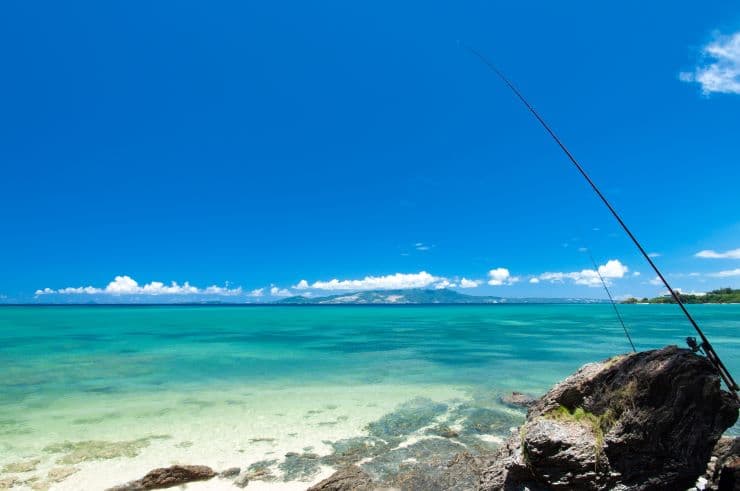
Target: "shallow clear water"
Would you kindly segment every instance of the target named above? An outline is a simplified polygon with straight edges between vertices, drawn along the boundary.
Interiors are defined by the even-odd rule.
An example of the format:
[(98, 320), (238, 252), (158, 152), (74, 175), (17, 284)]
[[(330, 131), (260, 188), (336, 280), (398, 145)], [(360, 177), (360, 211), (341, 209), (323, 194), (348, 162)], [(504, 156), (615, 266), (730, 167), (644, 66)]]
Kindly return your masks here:
[[(62, 441), (127, 441), (159, 435), (168, 438), (151, 442), (133, 458), (120, 458), (121, 477), (162, 462), (165, 454), (169, 460), (204, 459), (223, 466), (280, 453), (295, 446), (311, 446), (321, 454), (323, 441), (363, 433), (366, 424), (419, 395), (433, 401), (475, 400), (480, 406), (496, 406), (496, 395), (515, 390), (539, 394), (583, 364), (628, 351), (629, 346), (609, 304), (591, 305), (390, 306), (384, 307), (2, 307), (0, 313), (0, 464), (48, 454), (48, 468), (58, 456), (43, 448)], [(625, 305), (619, 307), (638, 349), (658, 348), (667, 344), (682, 344), (693, 331), (674, 305)], [(702, 305), (690, 307), (732, 373), (740, 377), (740, 305)], [(79, 462), (81, 476), (96, 463), (93, 458)]]

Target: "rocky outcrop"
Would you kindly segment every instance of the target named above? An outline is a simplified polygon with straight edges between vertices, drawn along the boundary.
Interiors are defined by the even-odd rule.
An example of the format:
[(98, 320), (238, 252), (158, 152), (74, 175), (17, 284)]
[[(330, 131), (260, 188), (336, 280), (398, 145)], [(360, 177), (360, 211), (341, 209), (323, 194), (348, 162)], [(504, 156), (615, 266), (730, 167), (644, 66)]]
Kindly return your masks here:
[(199, 465), (176, 465), (165, 468), (158, 468), (151, 471), (142, 478), (110, 489), (107, 491), (138, 491), (167, 488), (184, 484), (191, 482), (208, 480), (217, 475), (210, 467)]
[(738, 414), (738, 401), (720, 388), (719, 378), (709, 360), (686, 350), (671, 346), (662, 349), (626, 355), (587, 365), (559, 384), (530, 406), (526, 421), (517, 434), (511, 437), (495, 456), (492, 464), (481, 473), (480, 488), (486, 490), (554, 489), (607, 490), (689, 489), (704, 470), (713, 448), (724, 431), (736, 421)]
[(375, 489), (371, 477), (364, 471), (358, 467), (353, 465), (345, 468), (338, 471), (328, 478), (309, 488), (309, 491), (369, 491)]

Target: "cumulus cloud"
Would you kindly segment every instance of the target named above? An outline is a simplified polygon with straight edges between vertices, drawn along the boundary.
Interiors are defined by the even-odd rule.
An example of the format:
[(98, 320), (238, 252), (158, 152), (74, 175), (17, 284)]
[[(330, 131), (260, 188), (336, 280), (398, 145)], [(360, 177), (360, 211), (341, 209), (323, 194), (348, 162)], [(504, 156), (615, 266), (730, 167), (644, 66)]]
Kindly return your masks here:
[(721, 93), (740, 94), (740, 31), (729, 35), (717, 36), (715, 40), (703, 47), (702, 52), (710, 63), (695, 68), (693, 72), (680, 72), (679, 79), (686, 82), (695, 82), (700, 84), (705, 95), (712, 93)]
[(193, 286), (186, 282), (181, 285), (174, 281), (167, 285), (162, 282), (156, 281), (141, 285), (128, 275), (117, 276), (104, 288), (90, 286), (78, 287), (69, 287), (58, 289), (47, 288), (36, 290), (35, 295), (61, 294), (66, 295), (84, 294), (91, 295), (149, 295), (153, 296), (160, 295), (190, 295), (195, 294), (225, 296), (242, 295), (242, 288), (231, 288), (227, 285), (223, 286), (213, 285), (203, 289)]
[(434, 283), (434, 288), (437, 289), (453, 288), (458, 287), (456, 283), (452, 282), (445, 278), (442, 279), (442, 280), (435, 284)]
[(296, 289), (302, 290), (307, 289), (310, 287), (308, 283), (305, 279), (301, 279), (298, 284), (294, 285), (293, 288)]
[(291, 296), (294, 294), (287, 289), (283, 288), (282, 289), (276, 286), (272, 286), (270, 289), (270, 295), (277, 297), (286, 297)]
[(502, 268), (500, 267), (490, 270), (488, 274), (489, 279), (487, 283), (493, 286), (510, 285), (519, 281), (520, 277), (512, 276), (507, 268)]
[(459, 286), (461, 288), (475, 288), (479, 286), (481, 282), (477, 280), (471, 280), (463, 277), (460, 281)]
[(249, 292), (247, 295), (251, 297), (262, 297), (264, 294), (264, 288), (258, 288)]
[(661, 279), (657, 276), (656, 275), (653, 279), (649, 280), (649, 283), (652, 285), (662, 285), (663, 283)]
[(575, 272), (545, 272), (538, 276), (538, 280), (548, 281), (552, 283), (561, 283), (567, 280), (579, 285), (583, 285), (591, 287), (597, 287), (601, 285), (600, 275), (608, 285), (611, 279), (623, 278), (625, 274), (629, 271), (629, 268), (616, 259), (612, 259), (602, 265), (598, 266), (598, 271), (593, 269), (586, 269)]
[(529, 280), (530, 285), (531, 284), (537, 284), (541, 281), (536, 277), (534, 277)]
[(708, 276), (713, 277), (720, 278), (724, 278), (740, 276), (740, 268), (735, 268), (737, 269), (720, 271), (715, 273), (709, 273)]
[(434, 284), (445, 280), (445, 278), (432, 275), (425, 271), (417, 273), (398, 273), (382, 276), (367, 276), (361, 279), (348, 279), (340, 280), (335, 278), (328, 281), (316, 281), (310, 284), (306, 283), (306, 287), (312, 289), (333, 291), (340, 290), (352, 290), (356, 291), (386, 289), (398, 289), (421, 288), (428, 287)]
[(703, 250), (696, 253), (695, 257), (703, 258), (718, 259), (740, 259), (740, 248), (730, 250), (723, 252), (719, 252), (712, 250)]

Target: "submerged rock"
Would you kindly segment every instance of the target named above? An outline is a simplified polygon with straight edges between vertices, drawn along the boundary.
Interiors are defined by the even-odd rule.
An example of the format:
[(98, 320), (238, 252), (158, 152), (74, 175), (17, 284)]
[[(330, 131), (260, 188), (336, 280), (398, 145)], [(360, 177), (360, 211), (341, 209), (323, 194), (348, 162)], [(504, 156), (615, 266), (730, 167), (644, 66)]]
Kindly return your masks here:
[(79, 471), (79, 469), (74, 467), (55, 467), (50, 469), (47, 475), (47, 480), (54, 483), (63, 481), (63, 480)]
[(483, 490), (552, 489), (606, 490), (689, 489), (704, 470), (712, 449), (723, 432), (738, 419), (738, 402), (732, 395), (721, 390), (719, 378), (709, 360), (687, 350), (670, 346), (662, 349), (616, 357), (600, 363), (588, 364), (559, 384), (530, 406), (526, 422), (496, 455), (492, 463), (482, 474), (480, 485)]
[(43, 448), (43, 451), (47, 453), (63, 453), (66, 454), (57, 460), (62, 464), (78, 464), (86, 461), (97, 460), (104, 460), (122, 457), (127, 457), (132, 458), (137, 456), (143, 448), (149, 446), (151, 440), (170, 438), (164, 435), (162, 436), (154, 436), (128, 441), (100, 441), (94, 440), (71, 442), (67, 441), (49, 445)]
[(370, 435), (384, 440), (388, 442), (395, 441), (400, 441), (399, 439), (433, 423), (436, 418), (447, 411), (447, 405), (440, 403), (436, 403), (427, 398), (417, 398), (401, 405), (394, 411), (386, 415), (374, 422), (368, 424), (367, 429)]
[(225, 470), (219, 473), (219, 477), (226, 478), (230, 478), (238, 476), (242, 470), (238, 467), (233, 467), (231, 468), (225, 469)]
[(377, 488), (376, 487), (367, 473), (357, 466), (349, 466), (338, 471), (328, 478), (309, 488), (308, 491), (369, 491)]
[(373, 437), (354, 437), (332, 442), (325, 442), (333, 447), (333, 452), (329, 455), (322, 457), (321, 463), (337, 468), (348, 466), (361, 460), (380, 455), (390, 450), (394, 445)]
[(17, 478), (13, 477), (10, 477), (6, 478), (1, 478), (0, 481), (0, 490), (5, 490), (10, 489), (18, 482), (19, 482)]
[(304, 453), (300, 454), (293, 452), (285, 454), (285, 460), (277, 466), (283, 473), (283, 479), (286, 481), (299, 480), (306, 481), (318, 473), (320, 468), (320, 459), (318, 455), (313, 453)]
[(503, 396), (499, 399), (503, 404), (514, 407), (524, 408), (526, 409), (536, 401), (535, 397), (530, 395), (515, 391)]
[(2, 468), (2, 473), (22, 473), (29, 472), (35, 470), (40, 461), (39, 459), (31, 459), (31, 460), (15, 462), (7, 464)]
[(269, 482), (278, 479), (272, 473), (270, 468), (278, 462), (275, 458), (271, 460), (264, 460), (255, 462), (248, 466), (247, 471), (242, 472), (236, 481), (242, 481), (245, 483), (243, 488), (249, 480), (256, 480)]
[(142, 478), (110, 489), (107, 491), (137, 491), (167, 488), (196, 481), (204, 481), (212, 478), (217, 475), (210, 467), (199, 465), (176, 465), (165, 468), (158, 468), (151, 471)]

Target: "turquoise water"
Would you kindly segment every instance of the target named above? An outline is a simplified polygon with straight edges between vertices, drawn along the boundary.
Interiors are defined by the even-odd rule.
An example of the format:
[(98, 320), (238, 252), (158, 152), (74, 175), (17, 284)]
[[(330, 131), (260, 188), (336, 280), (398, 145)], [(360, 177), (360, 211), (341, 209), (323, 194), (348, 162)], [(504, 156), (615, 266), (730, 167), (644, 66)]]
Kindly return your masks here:
[[(360, 431), (368, 421), (415, 397), (465, 399), (495, 406), (495, 395), (514, 390), (540, 394), (583, 364), (628, 351), (629, 347), (610, 305), (395, 306), (389, 307), (0, 307), (0, 436), (0, 464), (44, 453), (42, 447), (60, 441), (115, 440), (163, 433), (182, 446), (182, 456), (197, 455), (199, 421), (213, 421), (214, 428), (227, 416), (238, 419), (249, 413), (251, 426), (227, 428), (224, 434), (234, 435), (234, 452), (243, 451), (238, 441), (251, 431), (266, 439), (283, 430), (285, 448), (319, 439), (323, 431), (340, 438)], [(683, 343), (693, 331), (674, 305), (625, 305), (619, 307), (639, 350)], [(740, 378), (740, 305), (701, 305), (690, 308), (732, 373)], [(321, 411), (342, 413), (336, 419), (311, 423), (310, 416)], [(217, 462), (230, 463), (227, 447)], [(153, 445), (148, 460), (157, 460), (157, 455)], [(213, 455), (212, 447), (201, 455)]]

